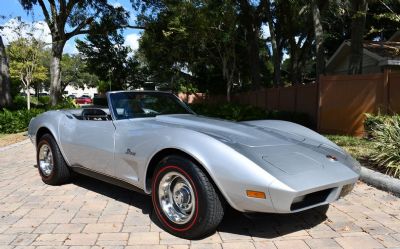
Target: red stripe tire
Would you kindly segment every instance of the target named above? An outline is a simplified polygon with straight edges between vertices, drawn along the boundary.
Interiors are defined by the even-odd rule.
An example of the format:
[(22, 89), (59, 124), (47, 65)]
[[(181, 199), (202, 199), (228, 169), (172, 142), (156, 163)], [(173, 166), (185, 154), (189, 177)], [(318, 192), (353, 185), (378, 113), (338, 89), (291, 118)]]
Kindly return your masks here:
[(223, 218), (224, 212), (223, 201), (211, 181), (198, 165), (191, 160), (185, 157), (177, 155), (172, 155), (163, 159), (156, 168), (152, 182), (152, 200), (155, 212), (159, 221), (165, 230), (176, 236), (187, 239), (198, 239), (213, 233)]

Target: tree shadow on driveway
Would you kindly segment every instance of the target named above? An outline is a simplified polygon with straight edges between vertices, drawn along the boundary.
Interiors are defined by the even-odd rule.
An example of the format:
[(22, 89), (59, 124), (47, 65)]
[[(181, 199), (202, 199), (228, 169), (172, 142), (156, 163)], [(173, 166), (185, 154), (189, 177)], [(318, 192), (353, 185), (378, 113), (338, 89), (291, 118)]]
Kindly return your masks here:
[[(251, 236), (255, 238), (262, 238), (271, 239), (294, 233), (299, 236), (308, 235), (302, 230), (309, 229), (322, 223), (327, 219), (325, 213), (327, 206), (292, 214), (246, 214), (236, 211), (231, 208), (227, 208), (225, 215), (221, 223), (217, 229), (225, 240), (234, 239), (238, 236)], [(73, 184), (86, 189), (108, 197), (116, 201), (128, 204), (142, 210), (143, 215), (149, 215), (153, 223), (160, 227), (161, 226), (156, 216), (153, 212), (151, 197), (147, 195), (120, 187), (92, 178), (82, 175), (76, 175), (73, 180)]]

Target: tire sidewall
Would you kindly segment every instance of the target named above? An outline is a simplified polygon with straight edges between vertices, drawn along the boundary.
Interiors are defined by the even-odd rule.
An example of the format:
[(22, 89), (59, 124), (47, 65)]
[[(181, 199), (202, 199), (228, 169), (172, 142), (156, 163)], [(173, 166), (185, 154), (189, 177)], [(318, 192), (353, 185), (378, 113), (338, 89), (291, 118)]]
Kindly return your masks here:
[[(196, 231), (204, 217), (207, 203), (207, 201), (204, 196), (205, 190), (202, 188), (201, 181), (194, 169), (194, 164), (189, 160), (175, 156), (171, 156), (162, 161), (158, 166), (155, 172), (152, 184), (152, 200), (155, 211), (158, 218), (164, 228), (171, 233), (182, 237), (189, 236), (196, 233)], [(177, 224), (172, 222), (164, 213), (160, 205), (158, 194), (158, 188), (160, 180), (169, 172), (176, 172), (181, 174), (186, 177), (189, 182), (192, 186), (195, 196), (195, 208), (193, 216), (189, 221), (184, 224)]]

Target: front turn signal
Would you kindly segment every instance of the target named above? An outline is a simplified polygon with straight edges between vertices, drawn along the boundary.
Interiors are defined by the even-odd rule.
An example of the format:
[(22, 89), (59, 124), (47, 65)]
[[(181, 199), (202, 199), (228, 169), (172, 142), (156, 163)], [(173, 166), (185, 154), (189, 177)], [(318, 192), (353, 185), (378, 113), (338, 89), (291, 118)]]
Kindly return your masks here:
[(248, 197), (255, 198), (266, 199), (266, 194), (264, 192), (249, 190), (246, 191)]

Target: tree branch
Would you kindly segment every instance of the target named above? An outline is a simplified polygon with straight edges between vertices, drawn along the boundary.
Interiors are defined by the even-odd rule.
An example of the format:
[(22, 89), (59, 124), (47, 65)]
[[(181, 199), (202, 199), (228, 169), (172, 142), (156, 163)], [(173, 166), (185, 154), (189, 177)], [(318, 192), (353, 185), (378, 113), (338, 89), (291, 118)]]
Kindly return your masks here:
[(45, 17), (46, 21), (47, 22), (50, 29), (52, 29), (53, 25), (53, 23), (51, 19), (50, 18), (49, 13), (43, 1), (44, 0), (38, 0), (39, 4), (41, 7)]
[(124, 25), (119, 28), (123, 28), (138, 29), (144, 30), (147, 29), (143, 26), (129, 25)]
[(54, 1), (55, 0), (47, 0), (49, 1), (52, 14), (53, 20), (54, 22), (54, 20), (57, 16), (57, 12), (56, 5)]
[[(66, 21), (67, 17), (71, 15), (70, 14), (73, 8), (79, 1), (80, 0), (71, 0), (66, 4), (65, 11), (65, 20), (63, 21)], [(64, 1), (66, 0), (62, 0)]]
[(61, 13), (65, 12), (66, 4), (65, 0), (61, 0), (59, 1), (60, 3), (60, 13)]
[[(67, 40), (74, 36), (80, 34), (87, 34), (88, 32), (88, 30), (83, 30), (83, 28), (89, 24), (94, 20), (94, 16), (90, 17), (81, 22), (73, 31), (66, 33)], [(98, 14), (97, 12), (96, 15)]]

